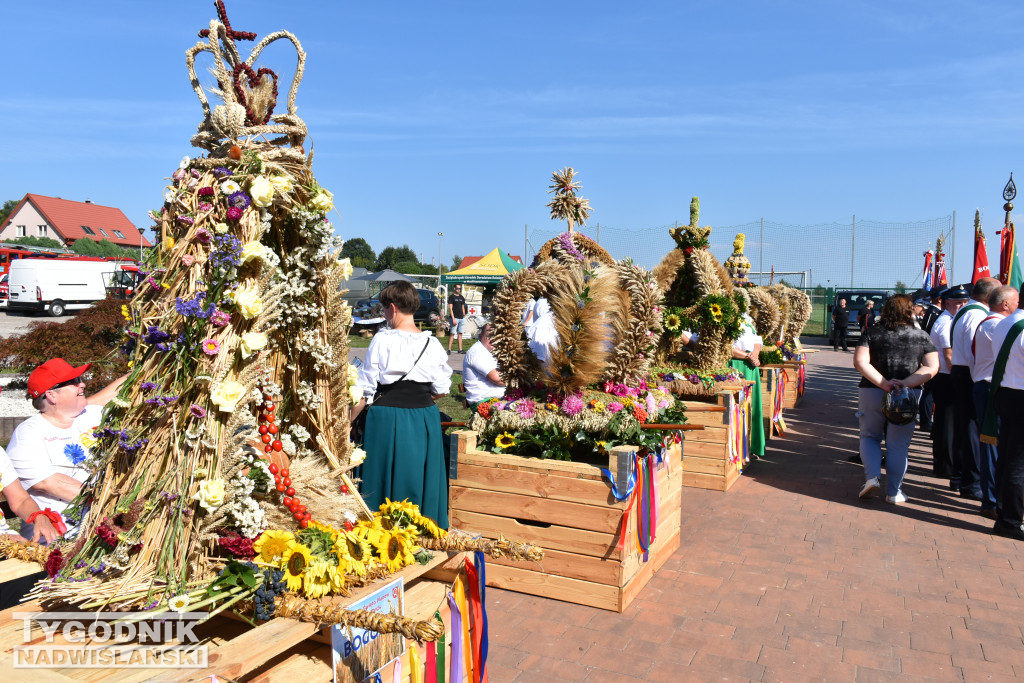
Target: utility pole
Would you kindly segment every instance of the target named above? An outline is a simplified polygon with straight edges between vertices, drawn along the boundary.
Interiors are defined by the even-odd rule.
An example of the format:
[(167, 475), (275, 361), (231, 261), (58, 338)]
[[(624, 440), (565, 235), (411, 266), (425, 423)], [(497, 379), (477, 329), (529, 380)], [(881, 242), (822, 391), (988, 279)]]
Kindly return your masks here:
[(596, 241), (599, 246), (600, 244), (600, 224), (596, 222)]
[(439, 231), (437, 234), (439, 238), (438, 264), (438, 268), (439, 288), (441, 284), (442, 260), (442, 240), (444, 233)]
[(759, 285), (763, 285), (763, 257), (764, 235), (764, 220), (762, 215), (760, 222), (760, 231), (759, 254), (759, 274), (758, 272)]
[(850, 287), (854, 288), (855, 259), (855, 248), (856, 240), (855, 242), (856, 219), (854, 214), (852, 218), (851, 243), (851, 264)]

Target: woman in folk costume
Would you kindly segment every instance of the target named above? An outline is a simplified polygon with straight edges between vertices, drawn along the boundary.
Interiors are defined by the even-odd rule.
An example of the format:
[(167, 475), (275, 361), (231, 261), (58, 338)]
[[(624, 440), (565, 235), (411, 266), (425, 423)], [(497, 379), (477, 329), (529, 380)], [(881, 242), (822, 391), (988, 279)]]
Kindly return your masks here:
[(751, 403), (750, 450), (752, 456), (763, 456), (765, 449), (765, 437), (763, 419), (759, 355), (763, 341), (756, 331), (751, 317), (745, 313), (740, 318), (741, 335), (733, 342), (731, 366), (741, 372), (744, 378), (755, 382), (752, 388)]
[(389, 327), (373, 336), (357, 381), (364, 397), (353, 411), (353, 420), (363, 409), (367, 410), (363, 448), (367, 454), (358, 474), (362, 479), (361, 494), (371, 509), (375, 509), (386, 499), (401, 501), (407, 499), (419, 506), (423, 514), (432, 519), (442, 528), (448, 528), (448, 482), (443, 450), (440, 412), (434, 401), (450, 391), (452, 370), (447, 363), (447, 354), (435, 336), (417, 329), (412, 316), (421, 303), (417, 292), (408, 282), (399, 282), (384, 288), (379, 297)]
[(550, 347), (559, 345), (559, 336), (555, 325), (554, 314), (547, 298), (542, 296), (537, 298), (533, 308), (533, 316), (531, 324), (527, 329), (527, 335), (530, 348), (542, 363), (546, 362), (550, 355)]

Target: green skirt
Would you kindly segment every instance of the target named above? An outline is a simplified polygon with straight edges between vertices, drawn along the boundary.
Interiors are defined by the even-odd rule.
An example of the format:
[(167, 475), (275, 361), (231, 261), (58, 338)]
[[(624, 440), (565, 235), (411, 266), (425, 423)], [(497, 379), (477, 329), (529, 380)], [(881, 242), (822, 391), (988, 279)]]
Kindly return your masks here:
[(765, 451), (765, 438), (763, 416), (761, 379), (759, 368), (750, 366), (745, 360), (737, 359), (732, 359), (729, 366), (740, 371), (744, 378), (756, 382), (752, 388), (751, 405), (750, 446), (751, 455), (763, 456)]
[(408, 500), (420, 507), (421, 512), (446, 530), (449, 526), (448, 513), (448, 481), (443, 449), (440, 413), (435, 404), (425, 408), (369, 407), (366, 422), (364, 446), (367, 456), (357, 475), (362, 479), (360, 490), (365, 502), (374, 511), (387, 499), (394, 501)]

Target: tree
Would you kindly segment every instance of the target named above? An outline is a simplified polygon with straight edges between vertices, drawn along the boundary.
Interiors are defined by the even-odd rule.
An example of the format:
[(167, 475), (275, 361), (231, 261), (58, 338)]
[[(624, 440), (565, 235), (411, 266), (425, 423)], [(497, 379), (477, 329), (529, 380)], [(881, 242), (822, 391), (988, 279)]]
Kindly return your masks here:
[(6, 240), (7, 243), (46, 248), (62, 249), (63, 245), (58, 241), (49, 237), (27, 236)]
[(341, 253), (341, 258), (349, 258), (354, 266), (361, 267), (372, 268), (377, 259), (377, 255), (367, 241), (359, 236), (345, 241)]
[(908, 286), (903, 281), (897, 280), (894, 287), (897, 293), (900, 294), (906, 293)]
[(10, 215), (16, 207), (20, 200), (15, 200), (11, 199), (4, 202), (2, 206), (0, 206), (0, 224), (2, 224)]
[(111, 257), (116, 257), (138, 259), (140, 255), (138, 250), (134, 249), (127, 249), (115, 244), (107, 239), (97, 241), (87, 238), (83, 238), (75, 241), (71, 249), (77, 254), (84, 256)]
[(451, 268), (448, 270), (457, 270), (460, 266), (463, 259), (459, 254), (453, 255)]
[(412, 262), (418, 264), (419, 260), (414, 251), (407, 244), (400, 247), (387, 246), (377, 257), (376, 264), (376, 270), (383, 270), (387, 268), (394, 269), (396, 264), (400, 262)]

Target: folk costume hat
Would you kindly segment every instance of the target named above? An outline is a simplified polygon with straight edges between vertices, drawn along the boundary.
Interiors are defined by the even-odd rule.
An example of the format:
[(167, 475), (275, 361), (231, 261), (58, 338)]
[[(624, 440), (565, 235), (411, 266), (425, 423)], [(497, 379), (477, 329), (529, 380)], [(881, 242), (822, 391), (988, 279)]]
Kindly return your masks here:
[(44, 393), (59, 384), (78, 378), (91, 368), (91, 362), (76, 368), (61, 358), (55, 358), (47, 361), (38, 367), (30, 374), (27, 383), (29, 397), (33, 399), (39, 398)]

